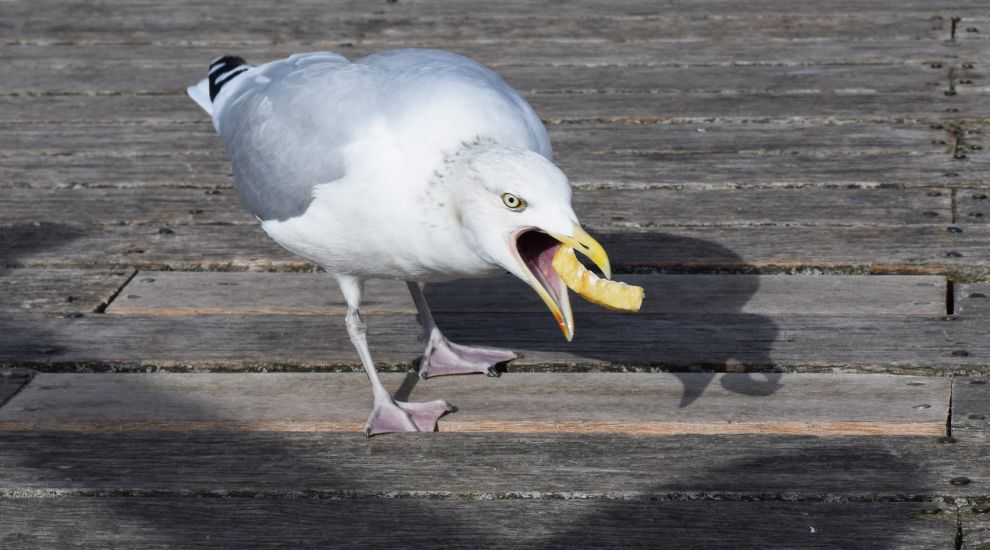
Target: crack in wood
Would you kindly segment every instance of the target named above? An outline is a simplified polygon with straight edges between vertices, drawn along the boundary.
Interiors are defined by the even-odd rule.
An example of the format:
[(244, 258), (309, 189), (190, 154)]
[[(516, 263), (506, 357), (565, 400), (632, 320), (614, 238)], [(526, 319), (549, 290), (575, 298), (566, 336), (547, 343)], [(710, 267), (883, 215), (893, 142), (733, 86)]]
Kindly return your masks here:
[(94, 311), (94, 313), (103, 314), (109, 306), (110, 306), (123, 290), (132, 280), (137, 274), (139, 270), (132, 268), (130, 274), (110, 296), (99, 304)]
[(3, 369), (0, 373), (0, 407), (2, 407), (27, 386), (32, 381), (35, 370), (25, 369), (15, 367), (11, 369)]

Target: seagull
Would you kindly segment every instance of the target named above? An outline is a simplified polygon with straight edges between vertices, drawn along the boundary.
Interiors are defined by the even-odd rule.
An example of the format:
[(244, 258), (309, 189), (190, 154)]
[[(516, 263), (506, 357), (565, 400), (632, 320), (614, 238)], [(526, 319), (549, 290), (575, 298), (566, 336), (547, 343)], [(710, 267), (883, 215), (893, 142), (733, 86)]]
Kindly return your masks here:
[(553, 163), (548, 133), (530, 105), (492, 70), (459, 54), (429, 49), (401, 49), (378, 53), (352, 62), (335, 52), (303, 53), (253, 67), (240, 57), (224, 56), (211, 63), (206, 78), (188, 88), (188, 95), (212, 117), (213, 125), (225, 144), (242, 204), (260, 220), (262, 229), (282, 247), (322, 267), (337, 281), (347, 304), (346, 329), (371, 382), (374, 405), (365, 427), (366, 434), (436, 430), (438, 418), (454, 409), (446, 401), (404, 402), (393, 399), (380, 380), (373, 363), (360, 310), (364, 282), (369, 279), (405, 280), (418, 312), (426, 346), (418, 371), (421, 377), (475, 373), (498, 374), (495, 367), (518, 357), (510, 351), (461, 345), (446, 340), (433, 319), (420, 284), (510, 273), (529, 284), (547, 305), (568, 342), (573, 338), (573, 318), (566, 286), (552, 266), (553, 255), (562, 244), (584, 254), (610, 278), (610, 264), (603, 247), (582, 228), (571, 206), (572, 190), (565, 174)]

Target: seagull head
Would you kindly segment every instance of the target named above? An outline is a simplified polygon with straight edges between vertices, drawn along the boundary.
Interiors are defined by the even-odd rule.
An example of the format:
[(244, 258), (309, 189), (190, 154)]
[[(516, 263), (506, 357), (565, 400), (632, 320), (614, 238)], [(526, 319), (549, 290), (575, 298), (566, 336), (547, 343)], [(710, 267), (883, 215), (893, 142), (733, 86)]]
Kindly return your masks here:
[(568, 289), (552, 265), (554, 256), (561, 245), (567, 245), (587, 256), (608, 279), (611, 275), (609, 259), (603, 247), (582, 228), (571, 206), (571, 187), (564, 173), (544, 156), (526, 149), (483, 143), (467, 146), (447, 162), (457, 181), (454, 187), (456, 214), (465, 233), (477, 253), (490, 263), (503, 268), (529, 284), (547, 305), (568, 341), (573, 338), (573, 316), (568, 297)]

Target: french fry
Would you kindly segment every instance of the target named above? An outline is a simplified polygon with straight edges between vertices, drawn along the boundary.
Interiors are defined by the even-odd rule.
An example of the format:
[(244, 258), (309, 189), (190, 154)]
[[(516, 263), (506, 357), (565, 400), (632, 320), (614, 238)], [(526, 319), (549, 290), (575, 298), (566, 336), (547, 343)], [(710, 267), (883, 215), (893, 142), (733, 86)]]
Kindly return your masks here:
[(639, 312), (644, 296), (644, 288), (599, 278), (593, 273), (585, 268), (577, 258), (572, 247), (565, 245), (561, 245), (554, 257), (552, 263), (553, 267), (566, 285), (576, 293), (588, 301), (610, 309), (631, 312)]

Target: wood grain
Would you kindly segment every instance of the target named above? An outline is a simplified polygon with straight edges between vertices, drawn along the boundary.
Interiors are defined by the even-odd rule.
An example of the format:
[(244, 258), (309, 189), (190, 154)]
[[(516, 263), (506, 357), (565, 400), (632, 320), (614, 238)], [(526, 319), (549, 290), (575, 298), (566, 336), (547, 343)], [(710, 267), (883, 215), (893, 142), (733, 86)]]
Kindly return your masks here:
[(961, 534), (961, 550), (983, 550), (990, 546), (990, 515), (989, 517), (986, 503), (962, 507)]
[[(952, 398), (952, 420), (951, 425), (952, 435), (956, 440), (974, 444), (986, 449), (990, 438), (990, 378), (985, 377), (957, 378), (953, 379)], [(968, 502), (961, 507), (961, 548), (972, 550), (985, 548), (990, 542), (990, 508), (987, 504), (988, 492), (985, 484), (982, 483), (983, 493), (977, 502)], [(981, 467), (959, 468), (956, 480), (961, 483), (964, 477), (970, 483), (982, 477)]]
[(20, 369), (2, 368), (0, 371), (0, 408), (12, 398), (28, 384), (34, 376), (34, 372), (26, 369)]
[(151, 496), (126, 498), (1, 499), (0, 510), (6, 520), (0, 542), (8, 546), (55, 547), (69, 544), (90, 547), (167, 548), (209, 548), (218, 540), (241, 549), (284, 548), (287, 543), (324, 547), (339, 546), (342, 540), (354, 547), (385, 545), (398, 548), (431, 546), (442, 540), (445, 548), (511, 548), (536, 547), (655, 548), (659, 540), (670, 549), (799, 545), (803, 548), (864, 548), (864, 541), (881, 542), (883, 547), (952, 547), (955, 536), (955, 522), (950, 508), (921, 503), (663, 502), (571, 500), (528, 500), (464, 501), (425, 499), (326, 500), (310, 499), (290, 500), (274, 498), (195, 499)]
[[(555, 159), (576, 188), (686, 188), (789, 187), (821, 186), (832, 187), (970, 187), (985, 182), (988, 171), (980, 163), (956, 161), (948, 152), (934, 152), (930, 154), (888, 153), (853, 155), (812, 150), (766, 154), (761, 152), (721, 153), (696, 152), (688, 153), (637, 151), (597, 154), (560, 149)], [(205, 189), (228, 188), (233, 182), (229, 161), (216, 155), (223, 149), (217, 149), (205, 156), (149, 157), (12, 155), (0, 160), (0, 187), (196, 187)]]
[[(495, 378), (463, 376), (420, 381), (413, 375), (385, 374), (383, 380), (390, 391), (409, 401), (447, 400), (459, 410), (440, 419), (439, 431), (474, 432), (620, 434), (659, 436), (686, 434), (891, 435), (944, 435), (949, 408), (950, 379), (860, 375), (848, 376), (800, 374), (752, 376), (744, 374), (626, 374), (615, 373), (557, 374), (521, 373)], [(283, 374), (41, 374), (0, 411), (0, 431), (314, 431), (318, 432), (361, 431), (373, 401), (365, 375), (357, 373), (315, 374), (287, 373)], [(810, 410), (806, 405), (810, 400), (820, 404)], [(880, 404), (869, 396), (884, 395)]]
[[(470, 9), (455, 16), (425, 17), (421, 14), (390, 14), (384, 11), (365, 15), (352, 12), (343, 18), (340, 11), (321, 9), (315, 5), (295, 7), (289, 27), (286, 12), (260, 2), (226, 6), (188, 3), (182, 8), (151, 8), (124, 10), (100, 6), (85, 10), (79, 3), (64, 3), (60, 17), (71, 18), (72, 25), (65, 25), (63, 19), (46, 17), (22, 5), (5, 6), (10, 21), (3, 28), (7, 43), (86, 42), (118, 44), (167, 42), (176, 45), (205, 39), (214, 44), (268, 44), (288, 41), (310, 43), (328, 40), (379, 44), (412, 45), (500, 40), (533, 42), (548, 41), (615, 41), (740, 42), (817, 39), (947, 40), (950, 21), (920, 14), (893, 13), (864, 18), (861, 14), (805, 15), (771, 13), (714, 17), (686, 17), (670, 12), (637, 17), (627, 17), (598, 13), (592, 26), (586, 18), (569, 17), (566, 10), (525, 10), (521, 13), (506, 12), (480, 17)], [(212, 21), (224, 16), (228, 24), (218, 28)]]
[(971, 41), (975, 40), (986, 41), (988, 32), (990, 32), (990, 16), (986, 16), (986, 12), (982, 14), (974, 14), (961, 17), (958, 24), (957, 35), (960, 40)]
[[(859, 65), (866, 66), (912, 64), (927, 66), (941, 63), (946, 70), (951, 64), (974, 63), (985, 58), (990, 46), (984, 41), (919, 40), (915, 41), (870, 40), (750, 41), (698, 41), (687, 44), (682, 41), (648, 41), (626, 42), (600, 41), (500, 41), (496, 39), (483, 42), (434, 42), (428, 46), (450, 50), (494, 67), (517, 66), (562, 66), (585, 67), (608, 65), (637, 66), (675, 66), (785, 65), (792, 66)], [(122, 48), (111, 35), (107, 44), (100, 42), (47, 41), (39, 43), (0, 44), (6, 61), (17, 63), (34, 60), (42, 66), (50, 65), (53, 59), (77, 59), (84, 56), (93, 63), (117, 63), (133, 65), (152, 63), (162, 65), (169, 60), (178, 61), (167, 67), (190, 66), (199, 59), (198, 78), (219, 51), (240, 55), (249, 60), (272, 60), (302, 51), (332, 50), (354, 60), (398, 45), (360, 44), (328, 38), (317, 42), (286, 41), (276, 44), (217, 44), (206, 41), (178, 44), (161, 41), (153, 44), (133, 42)], [(180, 94), (189, 83), (179, 75), (171, 92)]]
[[(3, 500), (13, 497), (164, 495), (213, 497), (232, 496), (340, 498), (446, 498), (458, 501), (509, 498), (521, 499), (602, 498), (648, 501), (702, 499), (710, 506), (713, 500), (838, 500), (875, 499), (906, 501), (979, 496), (988, 481), (984, 446), (962, 442), (947, 445), (932, 437), (831, 437), (746, 435), (646, 437), (615, 435), (450, 433), (428, 434), (398, 434), (368, 439), (362, 433), (164, 432), (84, 433), (62, 432), (4, 432), (0, 434), (0, 470), (4, 473)], [(966, 486), (948, 482), (967, 471), (973, 480)]]
[[(767, 155), (809, 152), (827, 156), (875, 154), (899, 155), (908, 152), (915, 154), (949, 153), (948, 143), (938, 143), (951, 137), (946, 128), (933, 128), (931, 124), (886, 123), (808, 124), (763, 122), (751, 124), (700, 122), (679, 124), (578, 123), (559, 125), (549, 125), (548, 129), (557, 154), (578, 151), (584, 153), (624, 152), (687, 153), (763, 153)], [(24, 141), (9, 142), (4, 139), (4, 131), (0, 130), (0, 150), (19, 147)], [(42, 143), (59, 143), (60, 137), (52, 135)], [(21, 129), (28, 140), (30, 129)], [(56, 133), (63, 133), (61, 124)]]
[[(950, 129), (914, 124), (835, 125), (805, 124), (732, 124), (699, 122), (695, 124), (571, 124), (550, 126), (558, 161), (566, 165), (572, 181), (580, 187), (608, 185), (612, 187), (647, 185), (725, 187), (737, 186), (852, 185), (961, 185), (986, 176), (986, 167), (953, 160)], [(165, 186), (230, 187), (232, 179), (222, 146), (208, 124), (116, 125), (37, 124), (0, 126), (0, 186), (63, 187), (80, 185), (136, 187)]]
[[(540, 116), (547, 122), (603, 121), (608, 122), (715, 121), (753, 122), (757, 121), (842, 122), (922, 122), (951, 120), (960, 117), (960, 112), (973, 119), (990, 117), (990, 108), (981, 96), (969, 94), (950, 96), (934, 91), (927, 94), (873, 94), (851, 95), (773, 94), (726, 96), (717, 93), (699, 94), (530, 94), (526, 97)], [(188, 83), (176, 82), (175, 95), (138, 95), (125, 98), (109, 95), (0, 96), (0, 124), (29, 124), (63, 122), (76, 124), (171, 123), (204, 122), (207, 117), (187, 96), (178, 94)]]
[[(986, 60), (990, 55), (986, 0), (813, 1), (652, 0), (563, 0), (554, 4), (422, 0), (267, 3), (256, 0), (170, 3), (0, 0), (0, 327), (0, 547), (239, 547), (366, 545), (480, 547), (981, 547), (990, 542), (983, 504), (990, 498), (987, 459), (987, 310), (990, 234), (983, 194), (990, 178)], [(638, 316), (603, 314), (579, 305), (576, 342), (565, 344), (546, 312), (521, 283), (498, 280), (426, 287), (441, 326), (454, 341), (518, 348), (525, 354), (499, 379), (472, 377), (419, 381), (408, 371), (424, 347), (402, 286), (374, 283), (367, 308), (372, 352), (391, 390), (412, 400), (446, 397), (462, 408), (441, 420), (441, 433), (365, 438), (359, 431), (370, 405), (366, 382), (343, 327), (339, 299), (323, 273), (222, 272), (313, 269), (271, 243), (238, 206), (224, 152), (206, 117), (183, 93), (217, 55), (231, 53), (259, 62), (299, 51), (333, 49), (353, 58), (398, 46), (450, 48), (494, 67), (525, 94), (551, 129), (557, 160), (576, 186), (576, 211), (609, 251), (623, 278), (648, 286), (647, 309)], [(338, 373), (95, 374), (87, 371), (346, 371)], [(113, 289), (138, 268), (221, 272), (145, 272), (134, 278), (101, 314)], [(41, 373), (29, 383), (24, 367), (84, 374)], [(756, 276), (795, 271), (803, 276)]]
[[(984, 188), (969, 188), (957, 190), (957, 220), (961, 227), (974, 224), (985, 224), (990, 223), (990, 189)], [(973, 153), (968, 151), (967, 156)]]
[(953, 378), (952, 417), (951, 429), (954, 436), (963, 439), (985, 442), (989, 439), (988, 434), (990, 430), (990, 380), (986, 376), (970, 378)]
[[(735, 371), (874, 372), (909, 374), (985, 373), (990, 351), (986, 337), (985, 320), (965, 317), (770, 315), (729, 314), (719, 315), (583, 315), (576, 318), (576, 340), (566, 343), (548, 314), (444, 313), (437, 320), (449, 338), (460, 343), (510, 348), (523, 354), (508, 370), (688, 370), (695, 368)], [(228, 316), (161, 317), (90, 315), (79, 318), (57, 318), (19, 314), (0, 321), (0, 362), (54, 370), (145, 370), (149, 369), (290, 370), (308, 369), (361, 371), (341, 316)], [(424, 350), (415, 316), (408, 315), (368, 316), (369, 340), (375, 361), (386, 370), (406, 372)]]
[[(512, 86), (521, 92), (642, 93), (677, 94), (697, 93), (742, 94), (848, 94), (905, 93), (931, 94), (949, 89), (948, 70), (920, 63), (861, 66), (857, 64), (824, 65), (815, 67), (782, 65), (673, 66), (526, 66), (508, 65), (497, 68), (498, 73)], [(85, 46), (67, 51), (55, 48), (58, 58), (38, 59), (32, 54), (22, 55), (23, 49), (16, 46), (0, 46), (0, 54), (12, 60), (0, 68), (0, 94), (114, 94), (118, 95), (175, 93), (178, 81), (192, 83), (204, 77), (209, 62), (215, 55), (215, 51), (198, 48), (173, 49), (176, 55), (166, 58), (159, 52), (137, 50), (130, 58), (114, 59), (121, 55), (110, 52), (120, 46)], [(270, 51), (250, 47), (243, 55), (251, 62), (259, 64), (277, 59)]]
[[(857, 226), (929, 224), (939, 219), (949, 221), (952, 217), (952, 190), (943, 188), (920, 189), (578, 189), (574, 194), (572, 202), (583, 223), (597, 228), (632, 229), (684, 225), (853, 225)], [(69, 213), (75, 224), (122, 225), (256, 224), (258, 220), (244, 209), (234, 189), (141, 188), (78, 188), (6, 189), (3, 194), (8, 200), (0, 204), (0, 218), (7, 225), (63, 221)]]
[[(834, 157), (840, 156), (877, 155), (901, 156), (907, 161), (909, 155), (930, 154), (950, 154), (952, 149), (948, 142), (951, 135), (947, 128), (932, 128), (930, 124), (890, 123), (850, 123), (833, 125), (765, 122), (757, 124), (699, 122), (695, 124), (675, 124), (575, 123), (549, 126), (548, 130), (557, 155), (578, 153), (712, 153), (765, 154), (768, 158), (776, 154), (801, 152)], [(178, 162), (187, 157), (197, 160), (226, 160), (223, 145), (208, 120), (190, 124), (118, 125), (97, 123), (82, 125), (55, 122), (26, 125), (0, 124), (0, 159), (11, 157), (63, 156), (109, 158), (114, 157), (172, 157)]]
[[(614, 266), (624, 270), (657, 269), (692, 270), (757, 270), (828, 269), (854, 273), (900, 274), (955, 274), (966, 278), (986, 277), (990, 271), (990, 226), (974, 226), (961, 233), (951, 233), (944, 224), (895, 227), (664, 227), (632, 231), (602, 231), (590, 226), (608, 252)], [(0, 265), (18, 267), (73, 268), (126, 268), (188, 270), (235, 270), (308, 269), (310, 264), (280, 248), (256, 226), (233, 225), (227, 226), (204, 225), (175, 227), (163, 234), (157, 226), (77, 226), (57, 223), (43, 223), (0, 227)]]
[[(920, 276), (849, 276), (651, 275), (627, 274), (616, 279), (643, 287), (650, 298), (643, 303), (642, 313), (770, 314), (867, 315), (941, 315), (946, 313), (946, 280), (942, 277)], [(348, 309), (336, 283), (325, 273), (201, 272), (142, 271), (132, 280), (106, 310), (108, 314), (173, 316), (278, 314), (285, 315), (343, 315)], [(545, 312), (545, 306), (528, 287), (512, 276), (427, 284), (431, 310), (435, 312)], [(362, 311), (367, 314), (415, 314), (416, 310), (404, 282), (373, 280), (366, 283)], [(575, 296), (571, 302), (576, 314), (601, 313), (601, 309)]]
[(61, 314), (69, 314), (93, 312), (105, 308), (117, 291), (124, 286), (133, 271), (124, 270), (34, 269), (0, 269), (0, 313), (27, 312)]
[[(797, 0), (782, 6), (776, 0), (756, 0), (743, 7), (730, 0), (668, 0), (664, 3), (665, 11), (685, 17), (708, 17), (714, 14), (751, 16), (762, 11), (784, 14), (827, 15), (846, 14), (868, 15), (889, 14), (893, 11), (906, 14), (937, 15), (944, 12), (952, 15), (977, 16), (985, 14), (985, 5), (978, 0), (937, 1), (911, 0), (879, 0), (866, 4), (850, 0), (834, 0), (825, 5), (809, 0)], [(525, 17), (534, 13), (545, 13), (547, 8), (522, 0), (507, 0), (496, 5), (475, 3), (468, 0), (439, 1), (433, 0), (416, 0), (384, 4), (368, 4), (359, 0), (341, 0), (336, 17), (343, 19), (377, 15), (394, 14), (425, 17), (462, 16), (466, 12), (480, 15)], [(612, 3), (615, 15), (621, 14), (630, 17), (646, 17), (659, 15), (656, 3), (649, 0), (618, 0)], [(601, 16), (601, 5), (593, 0), (570, 0), (560, 3), (561, 16)], [(275, 11), (266, 4), (257, 1), (238, 3), (227, 0), (215, 3), (217, 11), (232, 11), (238, 7), (247, 9)], [(6, 0), (14, 13), (29, 12), (32, 5), (28, 0)], [(175, 4), (194, 13), (211, 8), (185, 0)], [(297, 4), (301, 11), (322, 8), (323, 4), (315, 0), (307, 0)], [(84, 11), (71, 0), (61, 0), (52, 4), (53, 8), (71, 8)], [(170, 11), (157, 7), (146, 13), (157, 14)], [(233, 12), (232, 16), (244, 16)]]
[(990, 284), (982, 283), (977, 283), (973, 284), (960, 284), (954, 285), (954, 309), (955, 313), (965, 315), (971, 317), (977, 317), (986, 318), (990, 317)]

